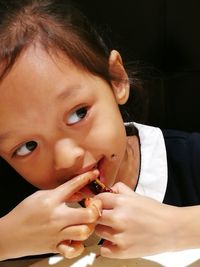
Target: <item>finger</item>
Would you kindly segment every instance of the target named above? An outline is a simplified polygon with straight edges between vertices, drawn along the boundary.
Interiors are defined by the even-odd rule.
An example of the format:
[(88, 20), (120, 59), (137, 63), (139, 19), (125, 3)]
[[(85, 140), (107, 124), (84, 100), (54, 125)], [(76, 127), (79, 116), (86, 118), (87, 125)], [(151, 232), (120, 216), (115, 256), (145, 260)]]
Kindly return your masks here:
[(73, 240), (71, 239), (78, 241), (82, 241), (87, 239), (94, 231), (94, 224), (88, 224), (86, 225), (82, 225), (70, 226), (66, 228), (63, 229), (60, 234), (59, 239), (62, 240)]
[(113, 209), (116, 205), (116, 201), (118, 197), (118, 194), (112, 193), (101, 193), (97, 195), (93, 198), (96, 199), (100, 199), (102, 202), (102, 208), (105, 209)]
[(110, 227), (116, 224), (117, 223), (118, 225), (118, 221), (115, 215), (115, 213), (111, 210), (103, 210), (102, 213), (101, 217), (99, 217), (96, 223), (99, 224), (103, 225), (110, 226)]
[(99, 199), (89, 198), (85, 200), (85, 204), (86, 208), (90, 209), (92, 210), (94, 214), (96, 214), (97, 217), (96, 218), (97, 220), (100, 216), (101, 218), (102, 212), (102, 201)]
[(113, 228), (106, 226), (101, 225), (97, 225), (95, 229), (95, 233), (100, 237), (103, 239), (108, 240), (111, 242), (115, 243), (115, 237), (116, 233), (113, 229)]
[(77, 257), (77, 256), (81, 255), (84, 250), (84, 245), (79, 241), (70, 241), (72, 242), (66, 241), (62, 241), (57, 247), (57, 251), (66, 258), (70, 259), (71, 258)]
[(100, 248), (100, 252), (101, 256), (109, 258), (120, 258), (120, 252), (118, 246), (107, 240), (105, 240)]
[(121, 194), (119, 193), (129, 195), (133, 195), (134, 191), (129, 187), (123, 183), (121, 182), (119, 182), (115, 184), (112, 188), (116, 193)]
[(98, 170), (94, 170), (89, 172), (88, 172), (75, 177), (72, 179), (66, 182), (58, 187), (54, 189), (54, 197), (60, 201), (60, 202), (65, 201), (67, 201), (74, 193), (78, 191), (87, 184), (89, 183), (98, 177), (99, 173)]
[[(96, 223), (96, 222), (101, 215), (102, 205), (101, 201), (99, 200), (95, 200), (86, 208), (76, 208), (68, 207), (64, 202), (62, 205), (60, 212), (62, 215), (63, 225), (67, 226), (72, 225), (85, 224), (92, 223)], [(71, 224), (67, 224), (68, 221)], [(66, 214), (66, 216), (63, 215)], [(67, 213), (66, 211), (67, 208)], [(70, 222), (69, 220), (70, 217)]]

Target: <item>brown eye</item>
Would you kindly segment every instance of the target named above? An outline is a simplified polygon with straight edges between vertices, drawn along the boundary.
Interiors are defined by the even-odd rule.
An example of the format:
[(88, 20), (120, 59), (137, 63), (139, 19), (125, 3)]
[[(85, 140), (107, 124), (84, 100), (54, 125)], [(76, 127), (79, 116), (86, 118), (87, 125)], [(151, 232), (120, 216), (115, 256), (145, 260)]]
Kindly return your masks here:
[(87, 107), (82, 107), (78, 109), (71, 113), (68, 118), (67, 123), (68, 125), (72, 125), (78, 122), (82, 119), (87, 115), (88, 109)]
[(37, 147), (37, 143), (34, 141), (30, 141), (28, 142), (27, 142), (20, 147), (15, 151), (15, 155), (20, 156), (25, 156), (29, 154)]

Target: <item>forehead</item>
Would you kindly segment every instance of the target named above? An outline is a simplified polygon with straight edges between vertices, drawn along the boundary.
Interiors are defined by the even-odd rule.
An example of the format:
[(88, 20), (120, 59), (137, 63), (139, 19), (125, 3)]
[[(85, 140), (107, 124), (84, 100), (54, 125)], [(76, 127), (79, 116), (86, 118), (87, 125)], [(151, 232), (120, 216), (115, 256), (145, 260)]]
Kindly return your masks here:
[(41, 46), (41, 45), (36, 43), (23, 50), (20, 55), (16, 60), (7, 76), (3, 79), (3, 83), (11, 81), (13, 78), (18, 80), (23, 79), (28, 82), (28, 79), (25, 79), (27, 74), (29, 76), (38, 75), (41, 79), (41, 76), (45, 77), (47, 76), (43, 76), (47, 74), (49, 75), (49, 71), (54, 71), (52, 72), (58, 73), (58, 69), (62, 72), (66, 72), (66, 71), (78, 69), (81, 71), (79, 67), (74, 64), (65, 54), (55, 49), (55, 51), (51, 49), (45, 51)]
[(60, 53), (56, 52), (56, 54), (48, 53), (37, 46), (31, 46), (21, 54), (6, 77), (3, 80), (0, 84), (0, 92), (1, 96), (0, 100), (7, 96), (10, 100), (17, 97), (21, 92), (25, 96), (31, 94), (34, 98), (34, 93), (38, 95), (41, 91), (46, 90), (53, 94), (56, 89), (62, 85), (64, 80), (69, 84), (74, 83), (78, 75), (80, 80), (86, 73), (83, 69), (79, 68), (72, 63), (69, 58)]
[(60, 54), (49, 54), (38, 47), (32, 46), (22, 53), (8, 74), (0, 84), (0, 129), (2, 128), (6, 121), (13, 120), (13, 116), (18, 117), (23, 114), (23, 117), (28, 116), (27, 111), (34, 113), (39, 107), (41, 112), (46, 112), (46, 108), (52, 104), (52, 100), (60, 94), (62, 98), (62, 92), (68, 88), (68, 92), (74, 92), (76, 88), (80, 87), (84, 80), (88, 78), (88, 73), (74, 65), (68, 58)]

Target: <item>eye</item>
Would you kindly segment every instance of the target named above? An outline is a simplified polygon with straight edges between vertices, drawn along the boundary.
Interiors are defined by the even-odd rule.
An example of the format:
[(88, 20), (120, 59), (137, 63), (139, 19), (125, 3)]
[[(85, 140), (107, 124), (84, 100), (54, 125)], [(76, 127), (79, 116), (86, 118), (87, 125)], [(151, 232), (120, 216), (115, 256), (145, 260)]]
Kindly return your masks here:
[(24, 144), (20, 147), (14, 152), (14, 155), (19, 156), (26, 156), (30, 154), (37, 146), (37, 143), (34, 141), (30, 141)]
[(87, 115), (88, 109), (87, 107), (82, 107), (78, 109), (70, 114), (67, 121), (67, 124), (70, 125), (74, 124), (78, 122), (82, 119)]

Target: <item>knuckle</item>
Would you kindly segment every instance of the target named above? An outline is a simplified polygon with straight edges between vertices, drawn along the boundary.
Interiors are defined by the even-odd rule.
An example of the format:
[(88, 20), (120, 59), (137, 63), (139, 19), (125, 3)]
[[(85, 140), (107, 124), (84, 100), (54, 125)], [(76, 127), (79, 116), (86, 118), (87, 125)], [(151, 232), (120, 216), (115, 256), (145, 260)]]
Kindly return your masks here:
[(94, 201), (86, 208), (87, 210), (87, 216), (89, 221), (87, 222), (92, 223), (93, 223), (101, 216), (102, 210), (102, 205), (101, 201)]
[(124, 195), (120, 194), (121, 195), (118, 195), (116, 199), (117, 205), (124, 206), (124, 202), (125, 200)]
[[(130, 223), (130, 222), (127, 217), (127, 213), (126, 215), (124, 212), (118, 216), (116, 214), (113, 219), (115, 223), (116, 221), (117, 223), (117, 227), (119, 230), (123, 230), (127, 228), (127, 225), (131, 224)], [(120, 225), (119, 223), (120, 221)]]
[(45, 210), (49, 209), (49, 207), (50, 209), (52, 205), (52, 201), (50, 197), (46, 195), (47, 196), (41, 196), (40, 198), (40, 202), (41, 208), (43, 208)]
[(94, 223), (97, 219), (97, 215), (95, 211), (94, 213), (94, 209), (92, 207), (88, 207), (87, 210), (87, 214), (89, 224), (90, 223)]
[(127, 244), (125, 243), (123, 238), (119, 236), (117, 238), (117, 242), (116, 242), (121, 251), (123, 251), (127, 249)]
[(79, 238), (80, 240), (84, 240), (88, 238), (92, 232), (89, 226), (87, 225), (82, 225), (82, 226), (79, 231)]

